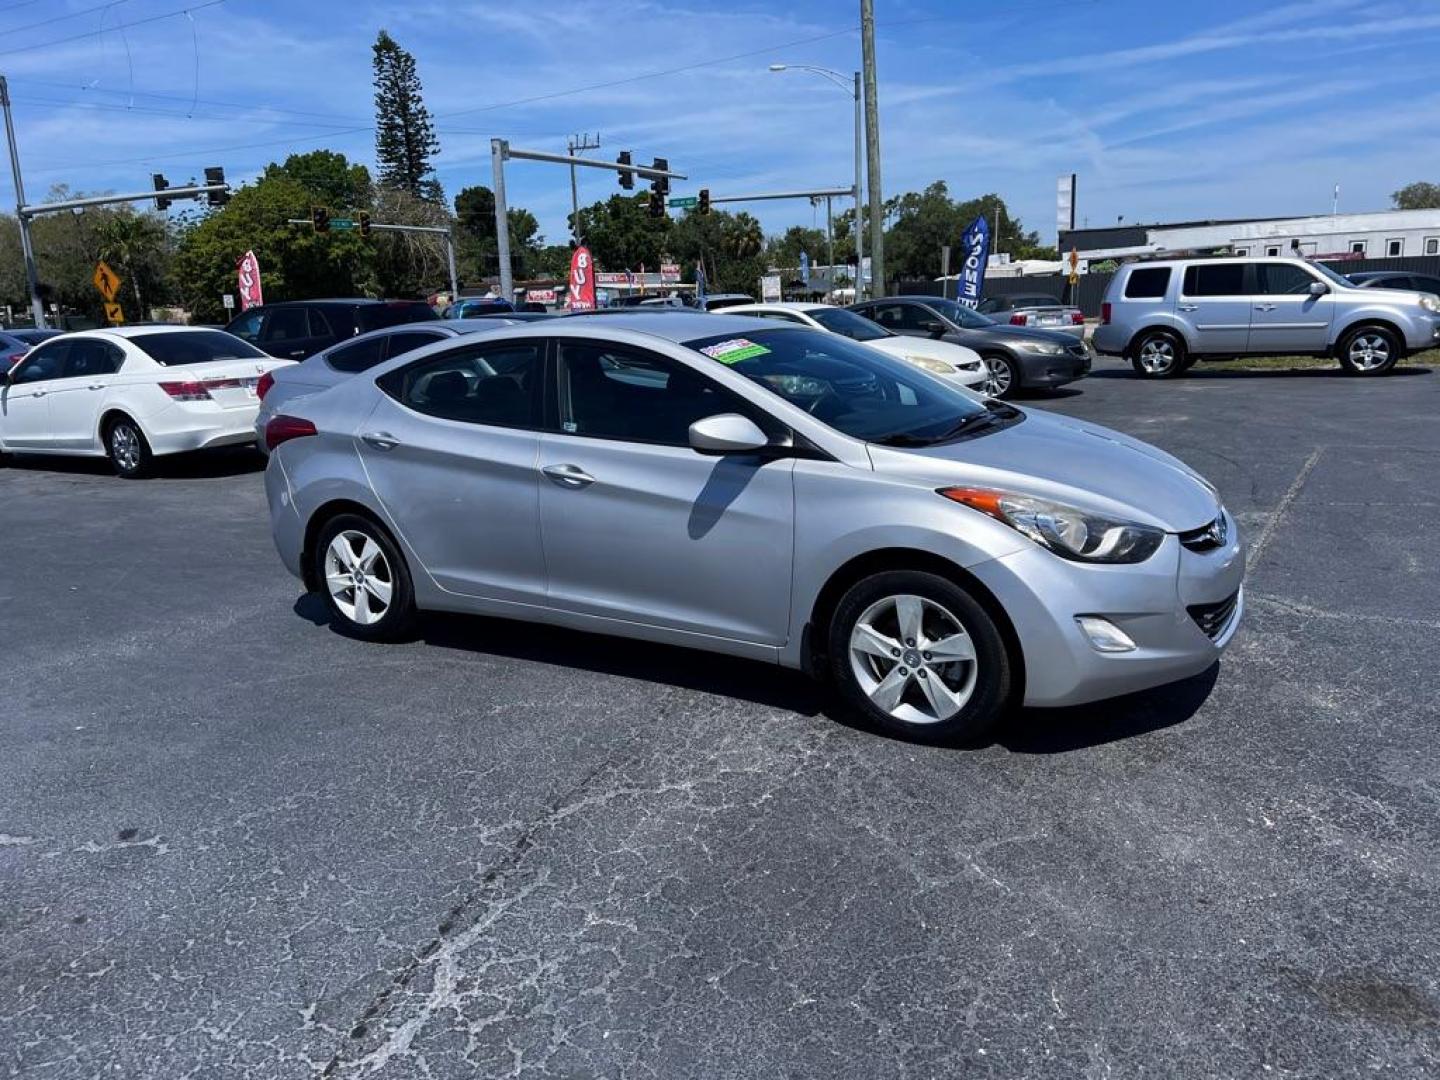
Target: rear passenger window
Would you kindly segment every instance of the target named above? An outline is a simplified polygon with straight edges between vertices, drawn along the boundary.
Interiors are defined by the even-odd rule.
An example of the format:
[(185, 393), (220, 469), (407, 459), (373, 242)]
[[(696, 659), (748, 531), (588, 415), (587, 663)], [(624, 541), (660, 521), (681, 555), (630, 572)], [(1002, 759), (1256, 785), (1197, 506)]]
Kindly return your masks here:
[(403, 332), (387, 336), (389, 347), (388, 356), (393, 358), (443, 339), (444, 335), (427, 332)]
[(334, 370), (345, 373), (357, 373), (367, 370), (384, 360), (384, 340), (380, 338), (371, 338), (335, 349), (326, 355), (326, 364)]
[(469, 345), (452, 349), (391, 372), (378, 379), (377, 384), (392, 397), (417, 412), (453, 421), (507, 427), (538, 427), (536, 403), (543, 367), (544, 344), (540, 341), (507, 341), (484, 345)]
[(1184, 292), (1186, 296), (1195, 297), (1244, 295), (1245, 264), (1235, 263), (1194, 265), (1186, 268), (1184, 280)]
[(1131, 270), (1124, 291), (1124, 296), (1129, 299), (1154, 298), (1164, 298), (1168, 289), (1172, 270), (1168, 267)]

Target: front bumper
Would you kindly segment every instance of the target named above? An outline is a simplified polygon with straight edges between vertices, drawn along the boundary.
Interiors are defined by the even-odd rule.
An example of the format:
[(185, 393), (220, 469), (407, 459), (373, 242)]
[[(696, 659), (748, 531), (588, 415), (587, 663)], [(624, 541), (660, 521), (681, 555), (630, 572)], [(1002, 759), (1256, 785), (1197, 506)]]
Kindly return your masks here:
[(1060, 355), (1038, 353), (1017, 349), (1013, 353), (1019, 365), (1022, 386), (1029, 388), (1052, 388), (1070, 383), (1086, 376), (1091, 371), (1092, 359), (1088, 348), (1083, 343), (1069, 348)]
[[(1036, 546), (970, 568), (993, 594), (1013, 622), (1025, 662), (1025, 705), (1043, 707), (1075, 705), (1143, 690), (1198, 675), (1216, 662), (1233, 637), (1243, 616), (1244, 551), (1233, 519), (1228, 519), (1230, 542), (1224, 547), (1200, 554), (1186, 549), (1173, 534), (1146, 563), (1124, 566), (1099, 566), (1067, 562)], [(1081, 615), (1100, 616), (1122, 630), (1137, 646), (1128, 652), (1099, 652), (1075, 620)], [(1206, 615), (1233, 601), (1233, 606), (1219, 623), (1208, 622)], [(1209, 625), (1213, 636), (1201, 628), (1202, 621)]]
[(1429, 316), (1428, 318), (1416, 320), (1414, 333), (1407, 336), (1407, 348), (1411, 351), (1421, 351), (1433, 348), (1440, 347), (1440, 316)]

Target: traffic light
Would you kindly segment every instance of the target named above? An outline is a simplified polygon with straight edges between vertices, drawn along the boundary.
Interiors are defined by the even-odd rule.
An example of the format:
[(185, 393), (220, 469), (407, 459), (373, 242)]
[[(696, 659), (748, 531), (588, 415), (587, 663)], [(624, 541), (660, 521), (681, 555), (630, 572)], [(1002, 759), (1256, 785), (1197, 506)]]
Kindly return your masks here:
[[(168, 182), (164, 176), (158, 173), (152, 175), (154, 189), (157, 193), (165, 191), (168, 187)], [(158, 194), (155, 198), (156, 209), (163, 211), (170, 207), (172, 200)]]
[[(652, 183), (652, 189), (662, 197), (668, 195), (670, 188), (669, 178), (664, 176), (655, 177)], [(652, 167), (657, 170), (668, 171), (668, 159), (654, 158)]]
[[(633, 190), (635, 181), (635, 177), (633, 172), (627, 170), (618, 172), (619, 185), (626, 190)], [(631, 152), (627, 150), (620, 153), (617, 158), (617, 164), (628, 167), (632, 162)]]
[(711, 211), (711, 206), (710, 193), (709, 189), (700, 189), (698, 195), (697, 212), (701, 215), (708, 215)]
[[(219, 185), (225, 183), (224, 171), (222, 167), (206, 167), (205, 172), (205, 184), (210, 185)], [(207, 192), (208, 205), (215, 207), (222, 206), (230, 199), (229, 191)]]
[(328, 208), (316, 206), (318, 207), (312, 207), (311, 216), (312, 226), (315, 232), (328, 232), (330, 228), (330, 214)]
[(367, 211), (360, 211), (357, 216), (359, 232), (362, 237), (369, 237), (371, 234), (371, 214)]
[(648, 212), (651, 217), (660, 218), (665, 217), (665, 198), (657, 191), (653, 190), (649, 193), (648, 200)]

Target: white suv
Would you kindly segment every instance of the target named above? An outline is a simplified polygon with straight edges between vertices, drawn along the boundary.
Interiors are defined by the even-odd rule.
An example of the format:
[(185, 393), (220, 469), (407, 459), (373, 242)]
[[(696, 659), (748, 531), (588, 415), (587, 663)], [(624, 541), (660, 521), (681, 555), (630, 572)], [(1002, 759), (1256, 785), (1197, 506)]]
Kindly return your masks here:
[(1099, 353), (1127, 357), (1142, 378), (1170, 378), (1184, 373), (1197, 359), (1220, 360), (1242, 356), (1298, 354), (1335, 357), (1349, 374), (1385, 375), (1408, 352), (1440, 346), (1440, 298), (1427, 293), (1358, 287), (1323, 265), (1293, 258), (1217, 258), (1135, 262), (1120, 267), (1110, 283), (1091, 342)]

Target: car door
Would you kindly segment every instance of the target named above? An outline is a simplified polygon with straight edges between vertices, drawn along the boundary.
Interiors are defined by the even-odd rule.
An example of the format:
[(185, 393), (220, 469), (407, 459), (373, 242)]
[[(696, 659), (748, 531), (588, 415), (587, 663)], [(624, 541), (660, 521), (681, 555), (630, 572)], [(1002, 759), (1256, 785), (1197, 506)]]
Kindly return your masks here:
[(319, 350), (311, 347), (314, 343), (307, 310), (302, 306), (273, 307), (266, 317), (258, 345), (270, 355), (284, 359), (302, 360)]
[(1254, 274), (1251, 264), (1236, 262), (1193, 263), (1185, 268), (1176, 308), (1177, 319), (1189, 327), (1188, 344), (1192, 352), (1207, 354), (1238, 355), (1246, 351), (1249, 338)]
[(357, 447), (374, 491), (418, 561), (440, 587), (454, 594), (538, 605), (544, 603), (545, 581), (538, 520), (538, 420), (542, 391), (545, 341), (538, 338), (487, 342), (471, 340), (389, 372), (377, 379), (379, 401), (357, 430)]
[(97, 447), (99, 413), (125, 357), (119, 346), (98, 337), (71, 337), (62, 377), (53, 383), (50, 399), (50, 425), (54, 447), (58, 449), (93, 449)]
[(1314, 296), (1309, 294), (1310, 285), (1323, 280), (1302, 266), (1291, 263), (1260, 263), (1255, 266), (1256, 285), (1251, 309), (1248, 353), (1308, 353), (1325, 351), (1335, 307), (1333, 293)]
[(55, 387), (64, 377), (65, 361), (70, 349), (70, 340), (61, 340), (40, 345), (31, 351), (15, 368), (8, 383), (0, 387), (0, 437), (7, 448), (53, 449), (54, 445), (51, 423), (50, 398)]
[(688, 446), (688, 428), (696, 419), (738, 411), (778, 434), (775, 421), (691, 367), (653, 352), (598, 340), (563, 338), (556, 342), (554, 409), (557, 428), (541, 437), (540, 515), (551, 606), (566, 611), (753, 643), (781, 645), (788, 637), (793, 538), (793, 459), (762, 455), (706, 456)]

